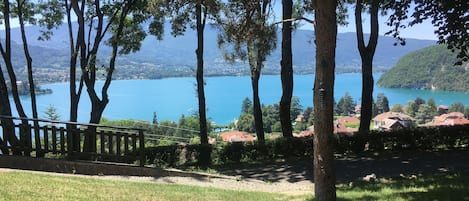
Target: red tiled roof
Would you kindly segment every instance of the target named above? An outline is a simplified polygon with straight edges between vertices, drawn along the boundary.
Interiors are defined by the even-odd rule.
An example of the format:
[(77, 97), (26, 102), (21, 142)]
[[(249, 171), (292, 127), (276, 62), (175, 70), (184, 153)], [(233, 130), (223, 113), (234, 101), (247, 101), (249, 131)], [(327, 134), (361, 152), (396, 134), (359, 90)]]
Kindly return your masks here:
[(397, 119), (395, 118), (402, 120), (413, 120), (413, 118), (408, 115), (405, 114), (400, 112), (387, 112), (377, 115), (374, 119), (373, 117), (373, 121), (382, 121), (386, 119)]
[(252, 141), (256, 138), (252, 136), (245, 132), (237, 131), (232, 131), (230, 132), (226, 132), (222, 134), (221, 135), (223, 141), (230, 142), (239, 142), (248, 141)]

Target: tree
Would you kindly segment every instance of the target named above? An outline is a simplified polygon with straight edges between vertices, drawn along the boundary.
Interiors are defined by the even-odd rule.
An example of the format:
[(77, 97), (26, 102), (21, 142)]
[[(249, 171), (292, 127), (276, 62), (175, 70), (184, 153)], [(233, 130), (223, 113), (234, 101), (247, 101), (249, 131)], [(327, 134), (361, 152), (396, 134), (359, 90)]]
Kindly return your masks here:
[(314, 159), (313, 163), (314, 169), (315, 199), (320, 201), (327, 200), (336, 200), (336, 191), (335, 183), (336, 183), (333, 152), (333, 130), (334, 86), (335, 56), (337, 29), (337, 18), (336, 14), (337, 2), (336, 0), (328, 1), (314, 1), (312, 6), (315, 11), (315, 22), (314, 29), (315, 35), (316, 55), (314, 91), (313, 99), (314, 105), (314, 133), (313, 141)]
[(241, 114), (248, 113), (250, 113), (250, 111), (252, 108), (252, 101), (250, 99), (246, 97), (243, 101), (242, 103)]
[(293, 75), (292, 52), (292, 21), (291, 21), (293, 8), (293, 0), (282, 0), (282, 17), (283, 21), (282, 28), (282, 58), (280, 63), (281, 65), (282, 94), (279, 106), (280, 120), (282, 127), (282, 132), (284, 137), (292, 137), (292, 120), (290, 112), (292, 103), (293, 87)]
[[(2, 7), (4, 22), (3, 22), (5, 30), (5, 46), (0, 42), (0, 50), (6, 67), (9, 75), (11, 71), (8, 66), (11, 65), (11, 35), (10, 18), (10, 14), (9, 1), (3, 1)], [(3, 71), (1, 64), (0, 66), (0, 96), (1, 100), (0, 109), (0, 115), (8, 116), (12, 116), (9, 94), (8, 95), (7, 84)], [(7, 119), (1, 118), (2, 128), (3, 140), (0, 141), (5, 148), (8, 143), (12, 146), (17, 146), (19, 142), (17, 137), (14, 131), (14, 123), (12, 119)], [(2, 152), (5, 153), (9, 153), (8, 149), (4, 148), (3, 147)], [(16, 82), (11, 84), (16, 86)]]
[[(400, 30), (418, 24), (430, 19), (435, 28), (434, 32), (438, 38), (438, 43), (444, 44), (448, 44), (448, 48), (454, 51), (458, 52), (459, 61), (455, 64), (461, 64), (464, 62), (469, 60), (469, 55), (468, 51), (469, 45), (469, 25), (467, 17), (468, 13), (469, 1), (463, 0), (446, 1), (444, 0), (414, 0), (412, 1), (409, 0), (405, 1), (392, 1), (386, 6), (393, 10), (389, 18), (388, 25), (393, 27), (393, 29), (386, 33), (391, 35), (399, 40), (401, 44), (405, 44), (405, 40), (399, 36)], [(414, 8), (413, 12), (408, 12), (412, 4)]]
[(426, 104), (421, 104), (419, 107), (418, 111), (416, 112), (415, 117), (417, 119), (417, 123), (420, 124), (424, 124), (430, 122), (433, 118), (433, 117), (437, 115), (437, 114), (430, 105)]
[(237, 128), (239, 131), (243, 131), (247, 132), (252, 133), (256, 131), (255, 129), (254, 122), (254, 117), (252, 114), (244, 113), (245, 114), (241, 114), (240, 117), (239, 116), (236, 126), (237, 124)]
[(407, 107), (406, 108), (406, 112), (409, 116), (414, 117), (415, 117), (415, 115), (418, 110), (419, 106), (414, 102), (416, 101), (408, 101)]
[(389, 102), (387, 98), (383, 93), (379, 93), (377, 97), (376, 105), (377, 111), (378, 114), (385, 113), (385, 112), (389, 112), (390, 110), (389, 106)]
[[(81, 78), (86, 86), (86, 90), (91, 103), (90, 123), (99, 123), (105, 108), (109, 101), (108, 90), (112, 80), (113, 73), (115, 69), (117, 54), (126, 54), (139, 50), (141, 41), (145, 38), (146, 34), (140, 24), (150, 17), (149, 13), (145, 9), (147, 5), (145, 0), (136, 0), (104, 1), (101, 0), (93, 1), (85, 1), (71, 0), (70, 2), (66, 1), (67, 17), (69, 20), (69, 30), (70, 46), (74, 48), (71, 54), (71, 66), (77, 64), (72, 61), (78, 57), (81, 71)], [(84, 151), (89, 152), (96, 152), (96, 135), (93, 127), (89, 127), (89, 133), (85, 135), (84, 146)], [(104, 44), (111, 46), (112, 50), (107, 64), (100, 61), (99, 47)], [(100, 90), (100, 95), (96, 88), (96, 81), (101, 73), (104, 77), (104, 83)], [(77, 30), (73, 30), (71, 19), (71, 10), (76, 18)], [(75, 88), (71, 85), (71, 91), (75, 92)], [(105, 40), (107, 36), (110, 36), (108, 40)], [(70, 80), (71, 83), (77, 80)], [(70, 69), (74, 70), (75, 66)]]
[(464, 105), (460, 102), (455, 102), (457, 103), (453, 103), (449, 106), (448, 111), (449, 112), (459, 112), (464, 113), (465, 107), (464, 109)]
[(352, 98), (347, 91), (342, 98), (341, 96), (341, 98), (337, 104), (337, 114), (340, 115), (345, 116), (349, 115), (354, 112), (355, 104)]
[[(371, 1), (371, 3), (366, 3), (362, 0), (356, 0), (355, 15), (356, 31), (358, 47), (362, 63), (361, 65), (362, 73), (362, 91), (360, 119), (359, 133), (365, 133), (369, 132), (370, 125), (372, 116), (373, 96), (373, 88), (374, 84), (373, 75), (373, 59), (377, 45), (378, 41), (379, 27), (378, 21), (378, 17), (379, 1), (377, 0)], [(368, 40), (368, 44), (365, 44), (363, 33), (362, 14), (364, 5), (365, 7), (369, 6), (371, 23), (370, 24), (370, 36)]]
[(53, 105), (49, 105), (44, 112), (45, 118), (51, 120), (57, 121), (60, 120), (60, 115), (57, 111), (57, 110)]
[[(196, 75), (197, 87), (197, 94), (199, 107), (198, 109), (199, 113), (200, 135), (201, 144), (208, 144), (208, 135), (205, 98), (204, 79), (204, 62), (203, 58), (204, 50), (204, 31), (208, 18), (212, 16), (218, 16), (219, 6), (219, 2), (216, 0), (207, 0), (203, 1), (199, 0), (169, 0), (165, 2), (165, 7), (169, 14), (167, 15), (171, 18), (172, 28), (172, 34), (175, 36), (184, 34), (187, 25), (189, 24), (197, 30), (197, 47), (196, 51), (197, 65)], [(157, 3), (162, 1), (157, 0), (153, 2)], [(195, 27), (193, 24), (195, 18)]]
[(309, 126), (311, 126), (313, 124), (314, 116), (313, 109), (312, 107), (308, 107), (304, 110), (303, 114), (304, 120), (307, 124)]
[[(296, 119), (298, 115), (302, 114), (303, 110), (303, 106), (300, 104), (300, 100), (299, 97), (295, 96), (293, 96), (291, 100), (290, 114), (290, 118), (292, 122), (290, 122), (290, 124)], [(281, 120), (281, 116), (280, 114), (280, 118)]]
[(431, 109), (433, 114), (434, 114), (434, 116), (438, 115), (438, 108), (434, 99), (432, 98), (430, 98), (429, 100), (428, 98), (427, 105), (430, 106)]
[(251, 83), (253, 91), (253, 111), (256, 133), (259, 141), (262, 145), (265, 141), (264, 130), (262, 115), (262, 110), (259, 95), (259, 81), (262, 69), (267, 56), (272, 52), (276, 45), (276, 26), (271, 22), (272, 12), (271, 0), (229, 0), (225, 6), (223, 20), (219, 22), (222, 31), (218, 40), (219, 46), (223, 47), (227, 44), (231, 44), (230, 48), (234, 51), (230, 53), (225, 53), (225, 58), (233, 62), (235, 59), (248, 60), (251, 74)]
[(469, 119), (469, 106), (466, 106), (464, 110), (464, 114), (466, 119)]
[[(17, 18), (19, 23), (24, 56), (26, 61), (26, 67), (29, 86), (29, 92), (31, 100), (31, 107), (33, 118), (37, 118), (38, 116), (37, 112), (35, 86), (33, 76), (32, 59), (29, 50), (28, 38), (26, 34), (25, 27), (28, 24), (38, 24), (47, 28), (47, 31), (41, 30), (43, 34), (40, 38), (45, 37), (47, 38), (49, 31), (57, 25), (62, 18), (57, 19), (57, 12), (44, 5), (54, 5), (59, 3), (55, 0), (37, 2), (24, 0), (17, 0), (10, 3), (10, 1), (4, 1), (0, 6), (2, 9), (2, 16), (4, 23), (5, 39), (4, 43), (0, 43), (0, 51), (9, 76), (9, 82), (11, 86), (11, 93), (19, 116), (24, 118), (27, 117), (20, 99), (19, 94), (16, 75), (13, 66), (12, 61), (11, 34), (11, 19)], [(11, 116), (11, 107), (6, 90), (6, 80), (0, 66), (0, 71), (1, 75), (0, 80), (2, 83), (0, 87), (3, 95), (0, 95), (2, 100), (2, 106), (0, 106), (1, 114), (4, 115)], [(11, 146), (16, 146), (17, 142), (17, 138), (11, 128), (4, 128), (4, 136), (6, 136), (5, 142), (9, 142)], [(13, 121), (4, 119), (3, 127), (8, 127), (13, 125)], [(21, 135), (26, 135), (29, 131), (21, 127)], [(36, 140), (39, 140), (39, 132), (36, 128)], [(27, 120), (22, 120), (22, 124), (28, 124)], [(37, 121), (33, 125), (38, 126)], [(30, 143), (28, 140), (22, 143)]]
[(403, 106), (400, 104), (395, 104), (391, 109), (392, 112), (401, 112), (402, 114), (403, 110)]
[(274, 105), (262, 106), (264, 125), (264, 131), (270, 133), (271, 133), (273, 129), (272, 128), (273, 125), (280, 121), (279, 109), (279, 105), (277, 104), (272, 104)]

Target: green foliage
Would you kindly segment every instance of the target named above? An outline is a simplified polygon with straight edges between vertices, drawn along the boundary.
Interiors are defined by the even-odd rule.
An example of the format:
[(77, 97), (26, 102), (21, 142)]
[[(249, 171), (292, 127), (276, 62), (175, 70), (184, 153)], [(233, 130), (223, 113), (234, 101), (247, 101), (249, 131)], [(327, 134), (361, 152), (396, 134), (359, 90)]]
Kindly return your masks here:
[(354, 113), (354, 111), (356, 104), (351, 97), (347, 91), (342, 98), (341, 96), (341, 98), (337, 104), (336, 112), (338, 115), (345, 116), (349, 115)]
[(415, 117), (416, 113), (417, 112), (419, 107), (415, 102), (416, 101), (408, 101), (407, 107), (405, 108), (407, 108), (406, 112), (409, 116), (414, 117)]
[(449, 112), (459, 112), (464, 113), (465, 109), (463, 104), (460, 102), (456, 102), (458, 103), (453, 103), (449, 106), (448, 111)]
[(445, 48), (447, 47), (443, 45), (438, 45), (425, 48), (408, 54), (401, 58), (395, 66), (387, 72), (383, 74), (377, 83), (378, 85), (383, 87), (400, 88), (425, 89), (432, 89), (452, 91), (456, 91), (469, 92), (469, 72), (464, 65), (454, 65), (456, 62), (456, 55)]
[(236, 126), (237, 124), (237, 130), (248, 132), (252, 133), (255, 132), (254, 125), (254, 116), (251, 114), (241, 114), (240, 117), (239, 116)]
[[(463, 126), (441, 127), (418, 127), (410, 129), (404, 129), (387, 132), (375, 131), (362, 135), (356, 135), (338, 134), (334, 136), (334, 147), (337, 154), (351, 153), (358, 150), (356, 141), (362, 140), (369, 145), (366, 147), (360, 147), (360, 152), (367, 151), (371, 153), (378, 153), (387, 151), (420, 150), (457, 149), (469, 146), (469, 125), (461, 125)], [(311, 157), (312, 153), (312, 138), (277, 138), (275, 139), (267, 139), (264, 145), (259, 144), (257, 141), (241, 143), (242, 142), (230, 143), (223, 142), (212, 146), (212, 150), (211, 154), (213, 164), (224, 164), (244, 162), (247, 163), (257, 163), (263, 161), (270, 161), (280, 159)], [(159, 147), (146, 147), (147, 159), (149, 163), (174, 167), (179, 166), (189, 165), (197, 163), (200, 149), (199, 144), (195, 145), (175, 145)]]
[(241, 111), (242, 115), (244, 113), (252, 113), (252, 109), (253, 105), (251, 100), (250, 99), (246, 97), (243, 101), (242, 104)]
[(377, 97), (376, 104), (377, 113), (379, 114), (383, 113), (388, 112), (390, 111), (389, 104), (389, 102), (387, 98), (383, 93), (379, 93)]
[(400, 104), (395, 104), (391, 109), (392, 112), (399, 112), (403, 113), (404, 111), (403, 110), (403, 106)]
[(57, 111), (57, 109), (53, 106), (55, 105), (49, 105), (44, 112), (45, 118), (51, 120), (60, 120), (60, 115)]
[(420, 124), (424, 124), (430, 122), (433, 118), (435, 116), (438, 114), (435, 108), (427, 104), (421, 104), (419, 107), (418, 111), (416, 112), (415, 117), (417, 119), (417, 123)]
[(294, 121), (297, 117), (299, 115), (303, 112), (303, 108), (301, 104), (300, 105), (300, 100), (298, 96), (293, 96), (291, 102), (291, 107), (290, 112), (291, 116), (291, 120)]

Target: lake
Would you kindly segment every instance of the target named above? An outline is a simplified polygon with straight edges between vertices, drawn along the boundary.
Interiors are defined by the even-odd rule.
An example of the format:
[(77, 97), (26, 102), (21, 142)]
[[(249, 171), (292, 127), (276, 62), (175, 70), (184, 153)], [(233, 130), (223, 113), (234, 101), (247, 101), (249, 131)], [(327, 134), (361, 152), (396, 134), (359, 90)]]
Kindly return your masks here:
[[(111, 120), (124, 119), (134, 119), (152, 121), (153, 112), (156, 112), (159, 121), (166, 120), (172, 120), (177, 121), (182, 114), (189, 115), (197, 113), (198, 109), (195, 78), (168, 78), (157, 80), (117, 80), (113, 81), (109, 90), (110, 101), (103, 116)], [(209, 119), (220, 125), (228, 124), (237, 118), (240, 112), (243, 99), (248, 97), (252, 100), (252, 93), (249, 75), (239, 77), (212, 77), (206, 78), (206, 101)], [(449, 105), (455, 102), (460, 102), (469, 106), (469, 94), (464, 93), (424, 90), (392, 89), (375, 86), (374, 94), (375, 98), (378, 93), (384, 93), (388, 98), (391, 106), (398, 103), (406, 105), (408, 101), (420, 97), (424, 99), (433, 98), (437, 104)], [(53, 90), (53, 94), (40, 95), (37, 98), (39, 117), (44, 119), (44, 112), (49, 105), (53, 105), (61, 116), (61, 120), (67, 120), (69, 111), (69, 95), (67, 82), (54, 84), (43, 85), (42, 88), (49, 88)], [(361, 88), (361, 74), (337, 74), (335, 84), (335, 96), (338, 101), (347, 91), (356, 102), (360, 104)], [(260, 98), (262, 103), (266, 105), (278, 103), (281, 96), (281, 89), (280, 76), (268, 75), (262, 75), (260, 82)], [(294, 96), (299, 96), (301, 105), (305, 108), (312, 105), (312, 91), (314, 75), (295, 75)], [(85, 122), (89, 120), (90, 103), (86, 92), (84, 89), (79, 109), (79, 122)], [(23, 97), (23, 105), (28, 114), (30, 114), (30, 97)], [(375, 80), (378, 80), (381, 74), (374, 74)]]

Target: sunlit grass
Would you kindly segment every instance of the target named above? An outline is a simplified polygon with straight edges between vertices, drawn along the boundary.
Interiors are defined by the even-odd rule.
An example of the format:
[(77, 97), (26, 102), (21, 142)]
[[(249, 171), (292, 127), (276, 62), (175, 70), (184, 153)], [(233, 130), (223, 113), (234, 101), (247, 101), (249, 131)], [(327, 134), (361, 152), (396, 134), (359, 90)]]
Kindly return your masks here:
[(287, 195), (256, 192), (225, 190), (211, 188), (171, 184), (159, 184), (147, 182), (137, 182), (113, 180), (67, 176), (56, 176), (44, 174), (21, 172), (0, 172), (0, 200), (10, 201), (41, 200), (106, 200), (150, 200), (173, 201), (184, 200), (182, 201), (199, 200), (203, 201), (210, 200), (237, 200), (241, 201), (248, 200), (290, 200), (296, 198)]

